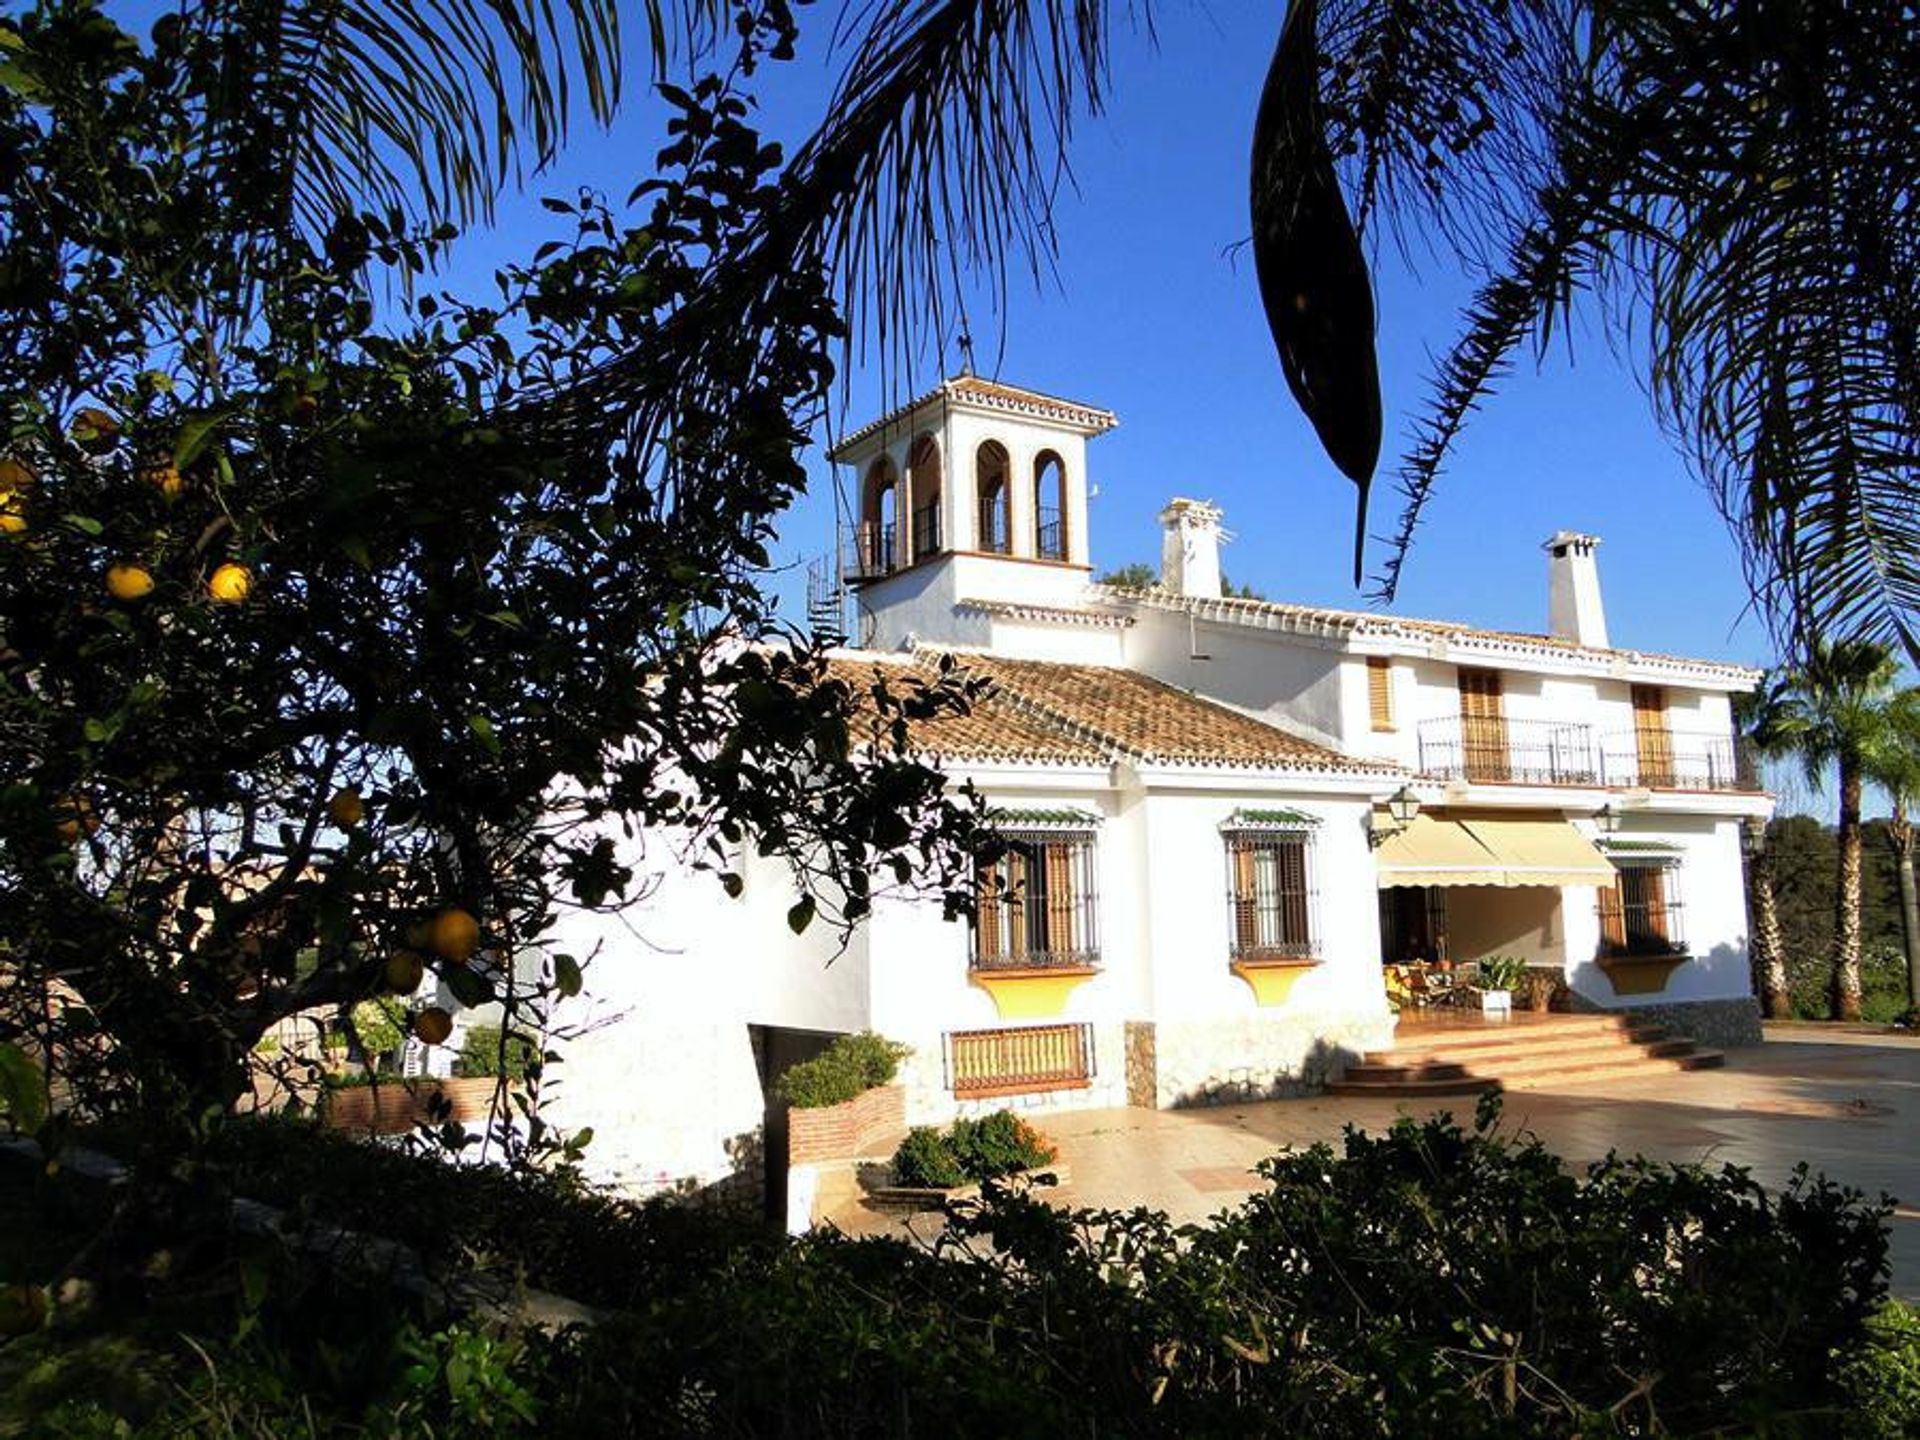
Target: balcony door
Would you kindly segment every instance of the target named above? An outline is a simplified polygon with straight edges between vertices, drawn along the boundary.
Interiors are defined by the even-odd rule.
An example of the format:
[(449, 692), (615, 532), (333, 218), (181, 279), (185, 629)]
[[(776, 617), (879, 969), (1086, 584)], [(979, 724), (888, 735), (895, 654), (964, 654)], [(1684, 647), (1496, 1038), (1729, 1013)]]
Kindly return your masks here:
[(1668, 717), (1665, 691), (1661, 686), (1633, 685), (1631, 692), (1639, 783), (1656, 788), (1673, 788), (1676, 784), (1672, 738)]
[(1501, 675), (1498, 671), (1462, 668), (1458, 672), (1463, 772), (1468, 780), (1503, 781), (1510, 778), (1507, 723), (1504, 713)]

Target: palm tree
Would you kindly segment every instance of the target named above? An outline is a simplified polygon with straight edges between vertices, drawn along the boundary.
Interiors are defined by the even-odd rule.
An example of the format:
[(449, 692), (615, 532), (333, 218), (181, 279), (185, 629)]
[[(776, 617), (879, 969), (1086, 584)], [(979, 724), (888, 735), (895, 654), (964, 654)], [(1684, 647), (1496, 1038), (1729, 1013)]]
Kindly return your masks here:
[[(1920, 385), (1912, 316), (1920, 305), (1920, 150), (1909, 118), (1920, 111), (1920, 17), (1899, 0), (1789, 0), (1761, 7), (1626, 0), (1291, 0), (1257, 123), (1251, 187), (1255, 266), (1289, 385), (1337, 464), (1366, 495), (1378, 429), (1366, 246), (1415, 235), (1486, 276), (1434, 378), (1430, 407), (1397, 471), (1403, 515), (1377, 572), (1379, 594), (1391, 598), (1420, 514), (1465, 424), (1526, 345), (1567, 333), (1575, 298), (1590, 291), (1640, 354), (1659, 416), (1715, 497), (1745, 555), (1751, 591), (1790, 654), (1822, 636), (1858, 635), (1920, 651), (1920, 431), (1908, 422)], [(1141, 9), (1095, 0), (877, 0), (848, 14), (851, 57), (832, 106), (787, 175), (785, 211), (717, 285), (762, 288), (799, 260), (824, 259), (881, 352), (902, 358), (958, 315), (965, 259), (1002, 285), (1013, 258), (1044, 272), (1054, 257), (1051, 209), (1075, 122), (1106, 105), (1112, 29)]]
[[(1774, 857), (1766, 844), (1768, 821), (1753, 816), (1743, 822), (1746, 832), (1748, 898), (1751, 921), (1750, 957), (1756, 988), (1768, 1019), (1793, 1018), (1785, 948), (1774, 888)], [(1758, 760), (1769, 761), (1785, 760), (1796, 752), (1798, 710), (1790, 703), (1784, 675), (1776, 671), (1764, 675), (1754, 690), (1734, 698), (1734, 718), (1737, 735)]]
[(1892, 807), (1887, 836), (1896, 862), (1907, 969), (1908, 1013), (1920, 1012), (1920, 894), (1916, 893), (1915, 856), (1919, 848), (1911, 811), (1920, 805), (1920, 688), (1908, 688), (1894, 697), (1889, 706), (1889, 718), (1894, 731), (1891, 743), (1884, 747), (1871, 766), (1870, 778), (1887, 792)]
[(1861, 1018), (1861, 882), (1863, 862), (1861, 820), (1864, 785), (1870, 777), (1890, 770), (1903, 740), (1902, 717), (1908, 704), (1895, 694), (1899, 668), (1889, 647), (1867, 639), (1816, 643), (1803, 661), (1787, 673), (1782, 723), (1811, 786), (1822, 789), (1828, 772), (1838, 770), (1838, 840), (1839, 852), (1832, 978), (1833, 1014), (1844, 1021)]

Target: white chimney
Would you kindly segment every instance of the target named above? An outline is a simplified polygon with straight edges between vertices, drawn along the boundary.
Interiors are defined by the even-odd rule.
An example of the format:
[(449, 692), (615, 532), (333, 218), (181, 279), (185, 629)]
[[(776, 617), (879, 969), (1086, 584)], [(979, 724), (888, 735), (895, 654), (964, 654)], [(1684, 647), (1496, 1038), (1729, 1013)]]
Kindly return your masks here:
[(1609, 644), (1595, 555), (1599, 537), (1562, 530), (1550, 537), (1543, 546), (1549, 556), (1549, 633), (1554, 637), (1592, 648), (1607, 648)]
[(1220, 552), (1222, 511), (1209, 502), (1174, 497), (1157, 517), (1164, 528), (1161, 574), (1161, 586), (1178, 595), (1203, 598), (1218, 598), (1221, 594)]

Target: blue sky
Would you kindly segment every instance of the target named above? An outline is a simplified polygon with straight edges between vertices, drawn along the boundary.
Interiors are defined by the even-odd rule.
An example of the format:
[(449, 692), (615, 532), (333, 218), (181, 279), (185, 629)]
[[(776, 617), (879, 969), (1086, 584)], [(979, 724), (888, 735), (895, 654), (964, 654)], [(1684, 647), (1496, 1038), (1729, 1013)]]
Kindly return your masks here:
[[(1113, 102), (1104, 117), (1081, 125), (1072, 154), (1077, 187), (1060, 202), (1057, 276), (1039, 288), (1017, 273), (1004, 315), (978, 302), (972, 320), (981, 371), (1114, 410), (1122, 424), (1090, 449), (1094, 562), (1103, 567), (1157, 558), (1156, 510), (1174, 493), (1212, 499), (1226, 510), (1228, 574), (1274, 598), (1352, 606), (1366, 603), (1349, 579), (1353, 489), (1330, 465), (1287, 393), (1268, 337), (1247, 257), (1225, 253), (1247, 234), (1246, 169), (1251, 120), (1278, 23), (1278, 7), (1165, 8), (1159, 12), (1159, 47), (1128, 31), (1115, 40)], [(1656, 427), (1635, 378), (1591, 321), (1535, 372), (1531, 355), (1469, 430), (1409, 561), (1396, 611), (1520, 629), (1544, 626), (1547, 581), (1539, 542), (1562, 526), (1596, 532), (1614, 643), (1757, 663), (1771, 656), (1764, 629), (1749, 615), (1734, 548), (1721, 521)], [(1425, 394), (1424, 377), (1453, 334), (1465, 282), (1437, 260), (1412, 273), (1390, 244), (1376, 267), (1387, 441), (1369, 529), (1381, 533), (1396, 519), (1389, 464)], [(622, 195), (660, 142), (652, 105), (633, 103), (610, 135), (583, 131), (558, 167), (503, 205), (495, 233), (472, 237), (447, 280), (456, 289), (482, 282), (496, 259), (526, 252), (552, 231), (532, 196), (585, 183)], [(776, 138), (797, 139), (825, 104), (834, 69), (822, 53), (766, 70), (764, 126)], [(816, 450), (809, 462), (815, 488), (785, 525), (780, 559), (795, 564), (831, 548), (830, 468)], [(872, 368), (850, 373), (844, 424), (857, 426), (898, 396)], [(775, 582), (784, 599), (797, 601), (803, 582), (795, 572)], [(800, 16), (817, 34), (830, 11), (808, 8)]]

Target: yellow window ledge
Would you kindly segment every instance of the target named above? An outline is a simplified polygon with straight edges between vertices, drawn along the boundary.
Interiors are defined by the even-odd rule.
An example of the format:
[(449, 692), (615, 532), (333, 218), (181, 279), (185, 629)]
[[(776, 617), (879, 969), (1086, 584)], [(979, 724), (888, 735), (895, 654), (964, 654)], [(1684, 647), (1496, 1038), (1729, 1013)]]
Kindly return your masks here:
[(1689, 960), (1688, 955), (1636, 957), (1631, 956), (1603, 958), (1597, 962), (1607, 976), (1615, 994), (1621, 996), (1658, 994), (1664, 991), (1672, 974)]
[(1003, 1019), (1034, 1019), (1056, 1017), (1063, 1014), (1073, 990), (1100, 971), (1095, 966), (1036, 968), (974, 969), (970, 975), (972, 982), (988, 992), (994, 1001), (998, 1015)]
[(1318, 959), (1238, 959), (1230, 962), (1230, 969), (1252, 988), (1258, 1005), (1264, 1008), (1284, 1005), (1299, 978), (1319, 966)]

